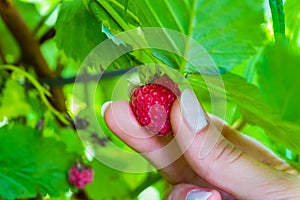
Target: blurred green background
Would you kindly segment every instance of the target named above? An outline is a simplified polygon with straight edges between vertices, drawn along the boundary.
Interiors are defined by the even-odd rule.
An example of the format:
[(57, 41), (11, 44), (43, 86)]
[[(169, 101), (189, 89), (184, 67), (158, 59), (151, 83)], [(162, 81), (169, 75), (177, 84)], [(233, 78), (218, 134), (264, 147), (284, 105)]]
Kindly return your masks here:
[[(236, 129), (257, 139), (296, 168), (300, 169), (299, 155), (300, 151), (300, 78), (300, 4), (298, 0), (271, 0), (267, 1), (255, 0), (208, 0), (79, 0), (1, 0), (0, 6), (0, 199), (161, 199), (170, 186), (156, 172), (142, 173), (129, 173), (115, 170), (96, 160), (91, 153), (103, 150), (109, 155), (108, 144), (109, 142), (127, 151), (133, 151), (108, 130), (100, 114), (101, 105), (112, 98), (113, 93), (120, 78), (131, 68), (140, 64), (155, 63), (165, 64), (186, 78), (195, 90), (197, 96), (207, 111), (220, 116)], [(192, 38), (206, 49), (218, 68), (225, 86), (225, 90), (217, 84), (211, 86), (210, 94), (202, 76), (181, 57), (161, 50), (151, 49), (132, 51), (114, 61), (105, 71), (99, 83), (96, 76), (103, 71), (100, 60), (97, 66), (90, 67), (80, 74), (81, 78), (76, 88), (81, 88), (81, 95), (74, 94), (74, 82), (82, 62), (95, 47), (103, 41), (109, 39), (116, 45), (126, 45), (114, 35), (139, 27), (161, 27), (177, 31)], [(95, 172), (94, 181), (83, 189), (77, 189), (68, 182), (68, 171), (76, 161), (90, 165)], [(186, 44), (180, 49), (190, 58), (203, 56)], [(96, 145), (90, 146), (80, 140), (78, 132), (89, 137), (95, 133)], [(122, 81), (120, 92), (113, 99), (125, 99), (129, 87)], [(94, 113), (105, 134), (99, 134), (91, 121), (90, 113)], [(223, 102), (214, 101), (212, 107), (211, 96), (217, 97), (222, 92), (226, 93), (225, 116)], [(216, 75), (205, 68), (205, 64), (198, 66), (213, 81)], [(159, 39), (167, 43), (170, 36), (166, 33)], [(145, 35), (146, 42), (150, 39)]]

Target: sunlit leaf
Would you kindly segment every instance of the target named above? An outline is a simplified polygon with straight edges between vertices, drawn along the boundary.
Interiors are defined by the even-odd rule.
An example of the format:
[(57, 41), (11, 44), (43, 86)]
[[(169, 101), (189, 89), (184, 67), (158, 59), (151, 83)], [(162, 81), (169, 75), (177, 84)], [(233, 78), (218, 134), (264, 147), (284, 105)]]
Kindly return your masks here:
[(0, 117), (2, 120), (3, 116), (5, 116), (9, 118), (11, 118), (21, 116), (26, 116), (29, 111), (31, 110), (31, 106), (28, 103), (25, 96), (25, 91), (24, 87), (19, 84), (19, 83), (12, 79), (10, 79), (6, 82), (4, 90), (2, 92), (0, 102)]
[[(165, 0), (155, 0), (147, 1), (129, 1), (128, 10), (136, 8), (135, 12), (139, 19), (142, 27), (162, 27), (178, 31), (192, 38), (205, 48), (209, 54), (213, 59), (217, 66), (228, 70), (240, 63), (256, 52), (255, 47), (261, 45), (264, 38), (262, 31), (260, 27), (264, 21), (263, 16), (262, 2), (259, 0), (252, 1), (248, 0), (244, 2), (228, 0), (220, 1), (216, 0), (210, 1), (184, 0), (186, 1), (177, 0), (173, 1)], [(190, 54), (189, 50), (192, 48), (187, 42), (180, 51), (185, 52), (185, 56), (189, 58), (199, 57), (203, 56), (196, 53)], [(172, 63), (176, 66), (180, 66), (184, 68), (188, 66), (184, 61), (180, 60), (181, 62)], [(175, 46), (182, 47), (174, 41), (169, 42)], [(163, 40), (168, 40), (168, 34), (162, 37)]]
[(49, 66), (51, 69), (55, 69), (58, 63), (58, 56), (59, 52), (56, 46), (56, 43), (52, 40), (48, 40), (50, 41), (46, 41), (41, 47), (41, 51), (46, 60), (49, 65)]
[(38, 194), (48, 194), (51, 196), (59, 196), (60, 193), (67, 190), (69, 186), (68, 184), (67, 173), (75, 158), (74, 154), (67, 153), (64, 144), (53, 139), (46, 139), (41, 137), (40, 133), (30, 127), (26, 127), (21, 125), (16, 124), (13, 126), (7, 126), (0, 128), (0, 177), (0, 197), (7, 199), (25, 198), (34, 197)]
[(19, 55), (20, 57), (20, 49), (16, 41), (12, 35), (9, 31), (1, 18), (0, 19), (0, 36), (1, 34), (0, 41), (0, 48), (2, 49), (5, 59), (9, 62), (11, 62), (18, 58)]
[(265, 49), (263, 56), (261, 60), (258, 65), (259, 75), (259, 79), (260, 87), (266, 100), (279, 115), (285, 120), (293, 122), (298, 123), (300, 122), (300, 109), (299, 105), (300, 99), (300, 80), (298, 76), (300, 72), (300, 57), (298, 54), (288, 51), (285, 46), (278, 45), (276, 46), (270, 46)]
[(295, 45), (293, 46), (299, 47), (300, 45), (299, 38), (300, 40), (300, 6), (299, 1), (295, 0), (287, 0), (284, 5), (285, 16), (286, 22), (286, 33), (287, 35), (290, 39), (291, 46)]
[(108, 167), (96, 160), (92, 162), (92, 167), (94, 171), (95, 174), (93, 183), (89, 185), (86, 187), (86, 191), (90, 198), (95, 199), (129, 199), (128, 194), (129, 196), (129, 188), (127, 184), (122, 175), (122, 172), (120, 172), (114, 169)]
[[(109, 21), (114, 21), (110, 18), (110, 15), (103, 10), (99, 9), (97, 2), (93, 1), (88, 5), (92, 5), (88, 9), (81, 0), (75, 0), (73, 1), (67, 1), (63, 2), (61, 8), (56, 25), (57, 31), (56, 39), (58, 48), (64, 50), (67, 56), (71, 57), (77, 61), (81, 62), (88, 56), (92, 57), (93, 63), (98, 64), (94, 66), (98, 72), (100, 71), (102, 60), (99, 60), (99, 56), (94, 52), (90, 52), (103, 41), (109, 38), (110, 39), (117, 40), (114, 36), (110, 31), (114, 26), (118, 26), (118, 24)], [(131, 57), (127, 55), (123, 55), (118, 57), (109, 67), (110, 70), (115, 69), (121, 69), (128, 68), (132, 66), (137, 64), (135, 60)], [(103, 17), (102, 14), (106, 14)], [(119, 30), (120, 26), (119, 28), (115, 28)], [(106, 20), (111, 19), (108, 21)], [(101, 24), (104, 23), (105, 25)]]
[(67, 56), (69, 56), (79, 61), (83, 61), (83, 60), (93, 48), (97, 46), (102, 40), (106, 39), (106, 35), (101, 32), (101, 24), (96, 21), (96, 20), (88, 11), (81, 0), (74, 0), (72, 1), (66, 1), (62, 2), (62, 3), (58, 18), (56, 25), (56, 39), (58, 48), (64, 50)]

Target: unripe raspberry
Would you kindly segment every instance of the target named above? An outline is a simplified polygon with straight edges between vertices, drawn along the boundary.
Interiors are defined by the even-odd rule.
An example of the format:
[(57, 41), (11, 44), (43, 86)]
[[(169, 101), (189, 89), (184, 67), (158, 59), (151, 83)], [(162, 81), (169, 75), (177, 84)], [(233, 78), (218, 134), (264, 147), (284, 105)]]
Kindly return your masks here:
[(94, 173), (92, 169), (88, 166), (84, 166), (79, 163), (77, 163), (73, 165), (73, 166), (69, 171), (69, 180), (71, 184), (80, 189), (84, 188), (85, 186), (93, 181), (93, 177)]

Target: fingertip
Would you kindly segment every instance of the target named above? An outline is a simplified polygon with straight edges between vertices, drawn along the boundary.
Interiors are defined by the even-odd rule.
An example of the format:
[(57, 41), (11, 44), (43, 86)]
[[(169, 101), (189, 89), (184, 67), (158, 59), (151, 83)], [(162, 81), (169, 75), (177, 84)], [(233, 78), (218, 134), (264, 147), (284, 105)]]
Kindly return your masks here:
[(103, 113), (106, 123), (111, 130), (118, 135), (120, 135), (120, 133), (130, 133), (132, 129), (132, 131), (134, 131), (141, 128), (137, 121), (136, 120), (132, 112), (128, 101), (124, 100), (119, 100), (121, 101), (109, 102), (108, 102), (102, 106), (103, 108)]
[(148, 153), (159, 149), (164, 146), (167, 141), (161, 139), (151, 134), (143, 127), (138, 123), (130, 107), (129, 102), (125, 100), (120, 101), (112, 102), (105, 111), (104, 116), (105, 121), (109, 129), (118, 137), (138, 152), (143, 153)]
[(194, 185), (183, 183), (181, 184), (179, 184), (173, 187), (171, 191), (166, 195), (165, 199), (170, 200), (222, 200), (221, 194), (217, 191), (209, 188), (204, 188), (198, 187)]
[(104, 103), (101, 107), (101, 115), (103, 118), (106, 111), (112, 102), (113, 101), (108, 101)]
[(222, 200), (222, 198), (219, 192), (215, 190), (206, 189), (200, 188), (199, 188), (189, 191), (185, 199), (188, 200)]

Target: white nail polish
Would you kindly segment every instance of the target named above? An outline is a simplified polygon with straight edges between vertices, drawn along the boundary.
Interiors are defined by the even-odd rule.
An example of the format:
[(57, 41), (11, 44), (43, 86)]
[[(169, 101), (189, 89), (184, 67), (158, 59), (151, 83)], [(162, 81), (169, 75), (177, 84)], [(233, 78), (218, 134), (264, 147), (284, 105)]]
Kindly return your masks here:
[(104, 103), (101, 108), (101, 114), (103, 118), (104, 116), (104, 114), (108, 107), (112, 102), (113, 101), (108, 101)]
[(184, 119), (190, 129), (196, 133), (203, 129), (208, 123), (206, 119), (205, 114), (195, 95), (193, 91), (189, 89), (187, 89), (182, 92), (180, 101)]
[(210, 192), (198, 190), (193, 190), (195, 191), (191, 191), (190, 194), (189, 192), (186, 198), (186, 200), (206, 200), (210, 197), (212, 193)]

